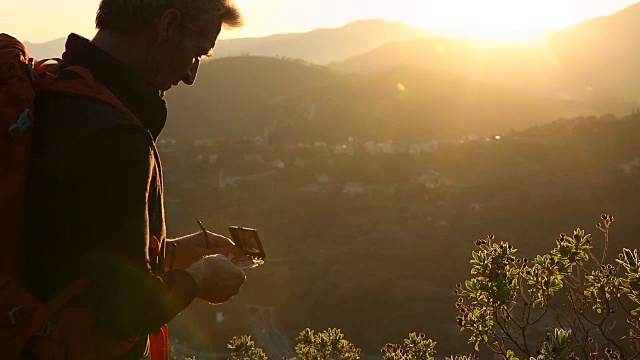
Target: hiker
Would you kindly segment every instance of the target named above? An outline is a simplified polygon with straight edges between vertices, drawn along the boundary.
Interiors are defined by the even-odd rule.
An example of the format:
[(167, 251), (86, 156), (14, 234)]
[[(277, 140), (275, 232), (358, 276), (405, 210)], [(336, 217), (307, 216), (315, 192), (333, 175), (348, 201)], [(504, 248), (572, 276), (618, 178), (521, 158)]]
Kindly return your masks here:
[[(36, 121), (25, 199), (26, 247), (26, 288), (41, 301), (53, 299), (76, 280), (87, 277), (87, 285), (51, 317), (47, 333), (34, 336), (22, 356), (26, 358), (54, 358), (51, 342), (60, 341), (68, 359), (101, 358), (137, 359), (154, 350), (150, 340), (155, 336), (166, 337), (166, 323), (198, 297), (212, 303), (223, 303), (236, 294), (245, 280), (244, 272), (228, 259), (243, 256), (227, 237), (201, 231), (176, 239), (166, 239), (161, 164), (154, 144), (166, 121), (167, 111), (163, 94), (181, 81), (188, 86), (194, 83), (201, 58), (210, 55), (222, 27), (235, 27), (241, 25), (241, 16), (234, 4), (226, 0), (101, 0), (96, 18), (97, 33), (91, 41), (75, 34), (69, 35), (61, 63), (52, 70), (58, 74), (57, 81), (62, 82), (82, 77), (108, 89), (126, 109), (90, 97), (60, 92), (38, 94), (35, 107)], [(86, 75), (77, 68), (89, 70)]]

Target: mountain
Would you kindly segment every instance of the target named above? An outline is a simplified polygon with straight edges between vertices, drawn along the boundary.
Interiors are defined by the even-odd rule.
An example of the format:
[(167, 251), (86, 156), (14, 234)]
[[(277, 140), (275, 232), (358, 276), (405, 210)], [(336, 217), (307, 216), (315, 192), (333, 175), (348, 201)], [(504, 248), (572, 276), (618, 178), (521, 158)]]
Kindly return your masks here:
[(358, 76), (344, 75), (324, 67), (297, 61), (263, 57), (243, 56), (218, 59), (202, 65), (198, 80), (192, 87), (180, 86), (167, 94), (170, 115), (164, 135), (176, 138), (199, 138), (257, 136), (262, 135), (265, 128), (271, 128), (272, 142), (285, 143), (324, 141), (338, 142), (353, 137), (359, 141), (378, 140), (383, 141), (390, 140), (402, 142), (449, 138), (457, 139), (470, 134), (494, 134), (552, 121), (561, 117), (568, 117), (596, 112), (587, 103), (528, 95), (500, 86), (449, 73), (410, 66), (398, 67)]
[(612, 104), (617, 99), (636, 102), (640, 100), (640, 77), (630, 76), (636, 72), (640, 54), (636, 45), (640, 39), (638, 34), (640, 19), (640, 4), (636, 4), (613, 15), (590, 20), (563, 30), (547, 33), (540, 44), (523, 44), (505, 42), (492, 44), (469, 40), (428, 37), (413, 40), (392, 42), (366, 53), (347, 60), (332, 63), (329, 67), (342, 72), (355, 72), (359, 73), (401, 65), (414, 65), (435, 69), (439, 69), (540, 94), (591, 101), (608, 102), (605, 107), (610, 111), (621, 111)]
[(264, 56), (280, 56), (300, 59), (317, 64), (327, 64), (333, 61), (344, 59), (366, 52), (390, 41), (399, 40), (405, 40), (423, 36), (428, 32), (397, 22), (389, 22), (378, 19), (372, 19), (353, 22), (337, 29), (317, 29), (306, 33), (296, 34), (282, 34), (259, 38), (235, 39), (221, 41), (216, 50), (216, 56), (229, 56), (245, 54)]
[(636, 100), (640, 99), (640, 77), (634, 75), (637, 71), (637, 65), (640, 61), (640, 49), (636, 46), (640, 40), (638, 33), (640, 29), (640, 2), (610, 16), (593, 19), (566, 29), (548, 34), (546, 42), (561, 66), (567, 84), (572, 87), (568, 91), (577, 91), (587, 88), (596, 92), (616, 97)]
[(35, 44), (36, 43), (24, 42), (31, 58), (38, 59), (42, 59), (60, 57), (60, 56), (64, 50), (66, 38), (60, 38), (48, 42)]
[(332, 142), (343, 142), (349, 137), (361, 142), (370, 141), (418, 142), (434, 139), (459, 139), (470, 134), (500, 134), (565, 117), (592, 112), (589, 105), (585, 103), (523, 94), (507, 88), (449, 73), (412, 66), (399, 66), (356, 77), (348, 77), (328, 86), (319, 86), (309, 91), (286, 98), (270, 107), (272, 119), (279, 119), (272, 134), (272, 140), (288, 143), (296, 140), (310, 142), (321, 140)]
[(262, 135), (264, 124), (260, 123), (262, 114), (270, 104), (285, 96), (328, 83), (339, 81), (339, 75), (324, 67), (307, 64), (299, 60), (288, 60), (265, 57), (245, 56), (216, 59), (201, 65), (197, 80), (193, 86), (180, 85), (166, 94), (169, 110), (169, 118), (164, 135), (179, 138), (195, 138), (204, 137)]
[[(374, 19), (354, 22), (337, 29), (318, 29), (306, 33), (273, 35), (269, 37), (222, 40), (216, 48), (216, 58), (250, 54), (254, 55), (300, 59), (317, 64), (328, 64), (332, 69), (346, 73), (362, 73), (408, 65), (446, 71), (486, 82), (507, 86), (533, 95), (590, 102), (597, 105), (601, 112), (625, 113), (640, 100), (640, 77), (630, 76), (635, 73), (640, 54), (635, 45), (639, 37), (636, 24), (640, 22), (640, 3), (612, 15), (590, 20), (563, 30), (547, 33), (540, 44), (508, 43), (485, 43), (471, 40), (431, 36), (425, 31), (399, 23)], [(44, 44), (28, 44), (35, 58), (56, 56), (63, 50), (63, 38)]]
[(430, 36), (412, 40), (391, 42), (369, 52), (344, 61), (333, 63), (329, 65), (332, 69), (345, 73), (364, 73), (399, 66), (417, 66), (429, 69), (445, 71), (473, 78), (482, 81), (508, 85), (521, 90), (535, 93), (539, 92), (549, 95), (548, 89), (550, 84), (559, 76), (559, 72), (543, 49), (530, 46), (510, 43), (485, 44), (474, 40), (466, 39), (459, 39)]
[[(410, 39), (424, 36), (428, 32), (401, 23), (384, 21), (379, 19), (357, 21), (336, 29), (317, 29), (309, 32), (299, 33), (281, 34), (257, 38), (228, 39), (219, 41), (215, 50), (215, 58), (247, 54), (263, 56), (295, 58), (318, 64), (326, 64), (333, 61), (342, 60), (371, 50), (389, 41)], [(27, 44), (32, 56), (37, 59), (60, 56), (64, 49), (64, 39), (58, 39), (42, 44)]]

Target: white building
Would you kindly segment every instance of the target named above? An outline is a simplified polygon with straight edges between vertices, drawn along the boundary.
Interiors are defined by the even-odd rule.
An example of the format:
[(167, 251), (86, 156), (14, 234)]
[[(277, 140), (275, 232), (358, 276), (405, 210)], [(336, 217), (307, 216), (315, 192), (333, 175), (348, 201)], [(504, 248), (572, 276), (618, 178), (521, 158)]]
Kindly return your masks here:
[(359, 182), (347, 182), (343, 187), (342, 193), (352, 195), (359, 194), (363, 194), (364, 192), (364, 187), (363, 183)]

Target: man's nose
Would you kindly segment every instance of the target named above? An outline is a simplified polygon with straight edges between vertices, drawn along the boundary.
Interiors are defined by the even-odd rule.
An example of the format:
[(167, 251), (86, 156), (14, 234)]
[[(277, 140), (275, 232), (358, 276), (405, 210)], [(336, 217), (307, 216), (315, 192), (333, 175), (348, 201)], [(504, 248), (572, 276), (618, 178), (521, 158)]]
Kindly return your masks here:
[(195, 59), (191, 66), (189, 68), (185, 73), (181, 81), (187, 85), (192, 85), (195, 81), (200, 61), (199, 59)]

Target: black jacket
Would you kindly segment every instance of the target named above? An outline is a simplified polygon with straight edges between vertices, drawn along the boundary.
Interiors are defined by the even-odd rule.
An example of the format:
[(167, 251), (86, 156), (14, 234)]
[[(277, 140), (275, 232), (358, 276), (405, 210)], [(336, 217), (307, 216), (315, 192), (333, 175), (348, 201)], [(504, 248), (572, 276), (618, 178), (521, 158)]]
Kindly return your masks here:
[[(27, 186), (26, 208), (27, 230), (27, 282), (31, 291), (42, 299), (51, 299), (70, 283), (86, 274), (91, 278), (90, 286), (67, 306), (89, 306), (95, 308), (97, 333), (122, 339), (145, 336), (170, 320), (194, 299), (196, 292), (195, 280), (183, 270), (165, 272), (161, 264), (150, 260), (147, 252), (149, 232), (164, 242), (165, 228), (161, 166), (153, 145), (165, 123), (167, 110), (158, 90), (120, 62), (85, 39), (71, 33), (68, 38), (62, 64), (61, 80), (77, 75), (63, 68), (80, 65), (88, 69), (99, 83), (107, 87), (142, 122), (142, 126), (113, 106), (91, 98), (64, 94), (40, 94), (36, 101), (36, 123), (32, 159)], [(124, 357), (135, 358), (141, 356), (147, 341), (142, 341)]]

